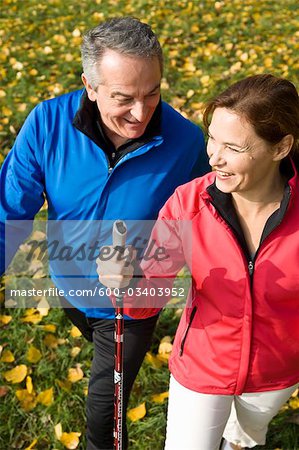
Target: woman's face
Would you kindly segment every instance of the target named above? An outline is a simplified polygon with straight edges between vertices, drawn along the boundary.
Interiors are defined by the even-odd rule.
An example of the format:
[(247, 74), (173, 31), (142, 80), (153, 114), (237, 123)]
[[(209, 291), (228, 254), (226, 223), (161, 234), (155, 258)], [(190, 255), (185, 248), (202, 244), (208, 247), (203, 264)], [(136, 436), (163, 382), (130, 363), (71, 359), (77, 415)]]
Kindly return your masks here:
[(244, 118), (235, 113), (231, 110), (224, 108), (216, 108), (213, 114), (212, 120), (209, 129), (209, 136), (207, 150), (210, 160), (210, 164), (216, 173), (216, 185), (218, 189), (225, 193), (237, 193), (252, 199), (257, 198), (265, 191), (265, 186), (271, 186), (271, 182), (279, 177), (279, 161), (276, 160), (276, 154), (274, 146), (257, 136), (251, 124)]

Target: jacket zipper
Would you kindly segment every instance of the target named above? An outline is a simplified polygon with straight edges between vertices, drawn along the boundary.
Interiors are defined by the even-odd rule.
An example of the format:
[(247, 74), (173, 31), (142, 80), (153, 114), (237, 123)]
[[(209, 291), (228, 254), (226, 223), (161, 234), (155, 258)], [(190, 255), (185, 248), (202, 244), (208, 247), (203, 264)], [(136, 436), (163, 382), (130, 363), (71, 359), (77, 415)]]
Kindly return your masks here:
[(180, 356), (184, 355), (183, 354), (185, 343), (188, 333), (194, 318), (197, 308), (198, 307), (194, 306), (191, 313), (188, 325), (185, 331), (182, 339), (181, 344), (179, 355)]

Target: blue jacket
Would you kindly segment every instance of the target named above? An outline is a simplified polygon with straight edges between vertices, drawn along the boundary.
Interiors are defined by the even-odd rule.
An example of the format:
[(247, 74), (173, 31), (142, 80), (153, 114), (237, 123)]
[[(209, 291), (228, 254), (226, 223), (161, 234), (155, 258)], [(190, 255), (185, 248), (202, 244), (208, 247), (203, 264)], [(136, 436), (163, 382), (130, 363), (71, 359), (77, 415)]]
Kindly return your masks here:
[[(79, 90), (41, 103), (30, 113), (18, 135), (15, 144), (5, 160), (1, 169), (1, 207), (0, 211), (1, 233), (1, 274), (4, 270), (4, 225), (7, 220), (32, 220), (43, 204), (45, 196), (48, 203), (48, 221), (85, 221), (92, 222), (96, 221), (122, 219), (128, 221), (155, 220), (162, 206), (178, 186), (209, 171), (203, 134), (199, 127), (184, 118), (169, 105), (162, 101), (161, 128), (161, 135), (154, 137), (151, 141), (128, 153), (109, 171), (106, 154), (93, 140), (75, 127), (72, 123), (80, 104), (83, 91)], [(69, 296), (65, 295), (71, 303), (90, 317), (113, 318), (113, 310), (107, 307), (97, 308), (96, 300), (86, 308), (82, 298)], [(6, 246), (6, 267), (19, 245), (31, 231), (24, 226), (18, 233), (12, 234)], [(55, 285), (64, 290), (70, 282), (68, 277), (57, 278), (54, 271)], [(98, 283), (94, 263), (87, 277), (91, 285)], [(76, 230), (72, 229), (69, 234), (76, 236)]]

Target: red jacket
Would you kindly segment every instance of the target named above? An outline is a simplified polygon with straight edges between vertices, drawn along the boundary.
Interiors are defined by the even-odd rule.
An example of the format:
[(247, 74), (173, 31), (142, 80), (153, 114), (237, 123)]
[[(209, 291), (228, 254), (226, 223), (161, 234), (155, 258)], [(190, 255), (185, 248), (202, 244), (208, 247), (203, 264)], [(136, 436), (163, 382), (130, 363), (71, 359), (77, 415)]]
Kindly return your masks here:
[[(192, 252), (190, 248), (190, 232), (182, 233), (172, 230), (171, 239), (165, 241), (165, 234), (154, 228), (153, 237), (159, 245), (164, 245), (171, 255), (175, 249), (177, 255), (183, 253), (189, 265), (191, 257), (193, 283), (192, 292), (192, 305), (184, 310), (175, 338), (170, 364), (170, 369), (176, 380), (186, 387), (198, 392), (212, 394), (235, 394), (282, 389), (299, 382), (299, 182), (297, 173), (290, 177), (280, 209), (268, 224), (252, 265), (250, 265), (241, 239), (219, 212), (211, 195), (215, 174), (211, 173), (178, 188), (160, 212), (160, 219), (178, 224), (187, 221), (192, 221)], [(178, 259), (171, 266), (162, 261), (150, 261), (142, 266), (147, 279), (162, 272), (172, 277), (182, 266)], [(130, 309), (129, 314), (134, 317), (145, 317), (157, 311), (146, 309)]]

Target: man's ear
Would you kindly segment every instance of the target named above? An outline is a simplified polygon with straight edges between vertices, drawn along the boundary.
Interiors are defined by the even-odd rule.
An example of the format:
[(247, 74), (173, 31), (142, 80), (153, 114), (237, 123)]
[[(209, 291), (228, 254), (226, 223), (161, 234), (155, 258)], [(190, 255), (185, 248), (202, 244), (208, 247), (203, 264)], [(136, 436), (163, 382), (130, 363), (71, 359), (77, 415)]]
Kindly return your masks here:
[(94, 101), (96, 101), (97, 97), (97, 95), (93, 88), (91, 86), (87, 79), (86, 75), (83, 73), (82, 72), (81, 78), (84, 85), (86, 89), (89, 100)]
[(294, 137), (290, 134), (288, 134), (281, 139), (281, 141), (276, 144), (275, 148), (274, 157), (274, 161), (279, 161), (286, 157), (289, 153), (293, 145), (294, 141)]

